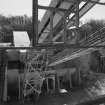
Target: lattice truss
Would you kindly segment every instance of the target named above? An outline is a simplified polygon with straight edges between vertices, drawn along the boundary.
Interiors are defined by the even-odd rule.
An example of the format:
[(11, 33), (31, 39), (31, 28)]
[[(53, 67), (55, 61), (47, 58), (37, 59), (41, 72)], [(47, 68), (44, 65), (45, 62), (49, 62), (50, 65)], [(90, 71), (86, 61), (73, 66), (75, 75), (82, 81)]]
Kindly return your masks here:
[(43, 83), (44, 77), (45, 79), (44, 72), (45, 70), (46, 72), (48, 62), (48, 58), (45, 52), (43, 51), (38, 51), (32, 50), (28, 52), (26, 58), (27, 59), (25, 63), (26, 64), (24, 76), (24, 96), (26, 96), (30, 94), (37, 93), (39, 95), (41, 92), (41, 88)]

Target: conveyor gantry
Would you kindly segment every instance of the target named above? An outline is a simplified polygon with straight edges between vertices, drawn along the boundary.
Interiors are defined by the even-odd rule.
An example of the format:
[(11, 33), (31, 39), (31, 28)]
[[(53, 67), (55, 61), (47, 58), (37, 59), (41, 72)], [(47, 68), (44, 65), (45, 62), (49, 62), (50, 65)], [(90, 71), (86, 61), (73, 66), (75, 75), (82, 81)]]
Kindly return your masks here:
[[(63, 37), (61, 41), (61, 42), (65, 42), (66, 40), (66, 35), (65, 31), (69, 28), (73, 26), (76, 26), (76, 28), (79, 28), (79, 19), (89, 11), (94, 5), (98, 4), (105, 5), (105, 3), (101, 3), (100, 0), (52, 0), (49, 7), (52, 7), (50, 8), (41, 8), (43, 9), (47, 9), (47, 10), (40, 23), (38, 28), (39, 28), (38, 32), (38, 36), (39, 38), (38, 43), (43, 43), (47, 41), (50, 42), (57, 42), (58, 39), (62, 37)], [(50, 65), (54, 65), (58, 64), (63, 61), (63, 62), (68, 60), (70, 59), (65, 59), (68, 57), (61, 59), (56, 62), (55, 62)], [(89, 48), (91, 49), (86, 50), (88, 51), (83, 50), (83, 52), (90, 52), (95, 50), (93, 49)], [(94, 45), (98, 46), (96, 45), (98, 44), (92, 44), (94, 48)], [(87, 44), (87, 48), (89, 47)], [(80, 55), (82, 54), (80, 51)], [(70, 60), (72, 58), (71, 56)], [(53, 9), (56, 8), (55, 10)], [(71, 47), (72, 49), (72, 44)], [(57, 9), (58, 7), (58, 11)], [(59, 9), (63, 9), (61, 10)], [(64, 9), (64, 12), (63, 10)]]

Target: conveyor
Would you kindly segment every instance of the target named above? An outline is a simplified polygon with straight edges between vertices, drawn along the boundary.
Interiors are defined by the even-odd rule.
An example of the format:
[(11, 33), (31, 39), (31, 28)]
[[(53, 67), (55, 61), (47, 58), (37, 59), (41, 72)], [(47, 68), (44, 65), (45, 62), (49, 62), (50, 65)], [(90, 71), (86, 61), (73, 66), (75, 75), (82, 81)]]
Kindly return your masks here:
[[(64, 56), (65, 57), (61, 57), (60, 54), (59, 52), (60, 59), (55, 60), (55, 61), (48, 65), (50, 66), (54, 66), (61, 63), (71, 60), (76, 58), (90, 53), (99, 49), (95, 48), (88, 48), (86, 49), (77, 49), (77, 51), (71, 52), (70, 49), (67, 49), (65, 52), (65, 50), (60, 53), (62, 54), (63, 52)], [(102, 46), (100, 45), (105, 45), (105, 27), (103, 28), (91, 35), (89, 35), (89, 37), (80, 44), (85, 46), (87, 45), (90, 46), (97, 45)], [(56, 58), (57, 58), (56, 54), (55, 57)]]

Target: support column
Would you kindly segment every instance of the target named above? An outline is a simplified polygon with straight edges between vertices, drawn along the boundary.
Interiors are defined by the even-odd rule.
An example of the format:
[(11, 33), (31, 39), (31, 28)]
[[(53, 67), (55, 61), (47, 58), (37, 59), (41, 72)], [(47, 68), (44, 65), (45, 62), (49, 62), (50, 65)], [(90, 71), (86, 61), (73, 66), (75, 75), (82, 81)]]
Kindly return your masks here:
[(70, 84), (69, 83), (71, 89), (73, 87), (72, 84), (72, 73), (69, 73), (69, 82)]
[(81, 78), (80, 73), (80, 69), (78, 69), (78, 83), (80, 86), (81, 82)]
[(5, 71), (5, 76), (4, 87), (3, 100), (3, 101), (7, 102), (7, 94), (8, 96), (7, 91), (7, 66), (6, 64)]
[(60, 80), (58, 74), (57, 75), (57, 81), (58, 89), (58, 93), (60, 90)]
[(18, 73), (18, 82), (19, 94), (18, 98), (20, 101), (21, 97), (21, 88), (20, 81), (21, 83), (20, 78), (20, 73)]
[(7, 60), (7, 58), (5, 50), (1, 49), (0, 52), (0, 57), (1, 55), (0, 60), (0, 65), (1, 63), (0, 68), (0, 100), (2, 103), (3, 100), (4, 92), (4, 88), (5, 84), (4, 86), (5, 82), (5, 72)]
[(33, 0), (33, 29), (32, 42), (33, 46), (35, 47), (38, 42), (38, 0)]

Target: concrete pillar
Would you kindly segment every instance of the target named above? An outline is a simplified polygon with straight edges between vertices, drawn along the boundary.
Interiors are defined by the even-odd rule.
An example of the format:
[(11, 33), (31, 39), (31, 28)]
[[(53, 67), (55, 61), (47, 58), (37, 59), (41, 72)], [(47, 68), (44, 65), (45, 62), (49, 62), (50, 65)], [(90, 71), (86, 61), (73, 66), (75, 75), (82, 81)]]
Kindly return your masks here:
[(7, 99), (7, 67), (6, 65), (5, 74), (5, 79), (4, 84), (4, 88), (3, 101), (5, 101), (6, 103)]

